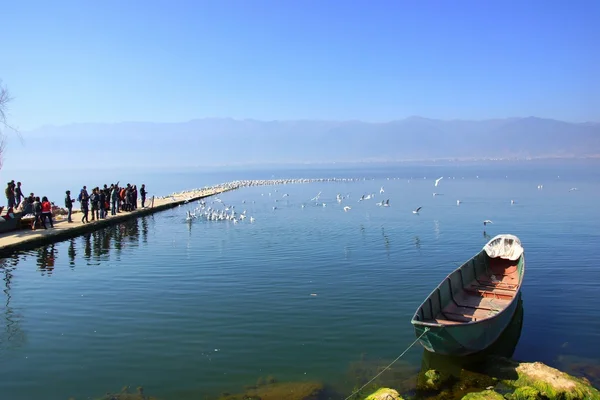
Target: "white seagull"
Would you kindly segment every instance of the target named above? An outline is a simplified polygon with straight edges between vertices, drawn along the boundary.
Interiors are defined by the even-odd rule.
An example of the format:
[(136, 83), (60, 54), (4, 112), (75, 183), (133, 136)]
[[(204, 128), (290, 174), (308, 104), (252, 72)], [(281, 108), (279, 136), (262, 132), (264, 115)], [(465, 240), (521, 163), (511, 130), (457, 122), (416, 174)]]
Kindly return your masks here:
[(350, 206), (346, 206), (342, 209), (346, 212), (348, 211), (352, 209), (351, 208)]
[(380, 189), (380, 194), (383, 194), (384, 193), (384, 189), (383, 185)]
[(412, 214), (418, 214), (421, 208), (422, 208), (421, 206), (419, 207), (415, 210), (411, 211), (414, 213)]
[(483, 221), (484, 226), (486, 226), (488, 224), (492, 224), (494, 223), (490, 220), (487, 220)]
[(439, 183), (443, 178), (443, 176), (435, 180), (435, 182), (434, 186), (435, 186), (437, 187)]
[(462, 203), (461, 202), (460, 200), (457, 200), (456, 204), (457, 202), (457, 206), (458, 206)]

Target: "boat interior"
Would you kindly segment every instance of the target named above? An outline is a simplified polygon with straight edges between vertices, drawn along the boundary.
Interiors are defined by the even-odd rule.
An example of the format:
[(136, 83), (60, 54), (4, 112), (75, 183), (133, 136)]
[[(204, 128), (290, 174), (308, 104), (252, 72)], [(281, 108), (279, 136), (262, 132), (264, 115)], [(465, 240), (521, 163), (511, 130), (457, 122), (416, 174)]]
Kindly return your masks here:
[(417, 312), (414, 319), (419, 321), (449, 325), (480, 321), (492, 317), (508, 306), (518, 293), (523, 271), (523, 256), (514, 261), (501, 258), (491, 258), (483, 251), (449, 275), (430, 295)]

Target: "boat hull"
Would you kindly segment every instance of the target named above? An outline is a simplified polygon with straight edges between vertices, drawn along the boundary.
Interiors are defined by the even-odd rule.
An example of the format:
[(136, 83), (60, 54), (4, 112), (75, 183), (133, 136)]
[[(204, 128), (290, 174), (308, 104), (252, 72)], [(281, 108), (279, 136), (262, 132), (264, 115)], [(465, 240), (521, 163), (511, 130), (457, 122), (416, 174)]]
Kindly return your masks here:
[[(469, 355), (475, 353), (485, 350), (496, 341), (508, 326), (517, 308), (518, 301), (513, 301), (499, 314), (495, 318), (464, 324), (434, 326), (414, 325), (416, 336), (420, 337), (419, 342), (427, 351), (444, 355), (461, 356)], [(423, 335), (425, 328), (429, 329)], [(516, 296), (520, 296), (520, 291)]]

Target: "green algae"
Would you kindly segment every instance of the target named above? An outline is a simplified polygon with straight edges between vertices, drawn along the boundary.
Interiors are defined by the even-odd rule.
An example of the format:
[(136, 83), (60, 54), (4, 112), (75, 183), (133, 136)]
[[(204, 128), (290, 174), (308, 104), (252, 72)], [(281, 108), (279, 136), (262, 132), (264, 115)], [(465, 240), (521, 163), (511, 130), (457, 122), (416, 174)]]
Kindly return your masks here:
[(536, 389), (541, 395), (551, 400), (600, 400), (600, 392), (582, 379), (574, 377), (566, 373), (538, 362), (530, 363), (520, 363), (505, 359), (496, 359), (489, 364), (488, 373), (492, 376), (498, 377), (506, 384), (515, 388), (528, 387)]
[(382, 388), (373, 393), (365, 398), (365, 400), (403, 400), (403, 399), (397, 391), (393, 389), (386, 388)]
[(468, 394), (463, 397), (462, 396), (462, 400), (504, 400), (504, 397), (498, 393), (492, 390), (484, 390), (486, 391), (477, 392), (473, 392)]
[(130, 387), (126, 386), (120, 392), (116, 393), (108, 393), (102, 397), (101, 397), (96, 400), (158, 400), (157, 398), (150, 396), (145, 395), (143, 387), (138, 387), (135, 392), (131, 391)]
[(275, 383), (267, 383), (257, 387), (248, 389), (244, 393), (236, 394), (227, 394), (220, 397), (219, 400), (318, 400), (320, 395), (324, 389), (323, 383), (317, 382), (288, 382), (278, 383), (271, 379), (266, 378), (265, 382), (271, 380)]
[(541, 391), (534, 388), (527, 386), (522, 387), (518, 388), (510, 395), (507, 397), (511, 400), (543, 400), (547, 398), (539, 392)]

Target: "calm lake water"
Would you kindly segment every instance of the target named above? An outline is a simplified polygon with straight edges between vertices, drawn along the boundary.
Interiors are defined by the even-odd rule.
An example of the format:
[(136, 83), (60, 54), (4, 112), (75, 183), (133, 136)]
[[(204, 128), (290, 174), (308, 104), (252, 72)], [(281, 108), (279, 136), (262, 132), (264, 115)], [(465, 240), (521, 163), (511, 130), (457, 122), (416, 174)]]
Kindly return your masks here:
[[(211, 399), (223, 392), (236, 392), (270, 374), (280, 381), (320, 380), (343, 396), (360, 382), (356, 370), (372, 375), (402, 352), (416, 338), (409, 319), (421, 302), (448, 273), (479, 250), (491, 236), (501, 233), (518, 234), (526, 250), (526, 272), (523, 290), (523, 325), (514, 358), (585, 372), (593, 379), (600, 364), (600, 313), (598, 287), (600, 280), (600, 169), (598, 163), (543, 164), (531, 163), (371, 168), (249, 171), (148, 175), (146, 180), (166, 193), (235, 179), (285, 177), (352, 177), (368, 179), (349, 183), (320, 183), (246, 188), (220, 195), (222, 201), (255, 218), (255, 222), (185, 221), (185, 213), (198, 205), (194, 203), (74, 239), (15, 255), (0, 266), (3, 289), (0, 295), (0, 394), (10, 400), (94, 398), (127, 385), (144, 387), (147, 393), (163, 399)], [(417, 345), (398, 363), (408, 376), (421, 368), (423, 349)], [(310, 201), (319, 191), (326, 208)], [(375, 200), (357, 202), (361, 195), (375, 193)], [(390, 208), (375, 205), (382, 199), (390, 199)], [(337, 193), (348, 196), (340, 205), (334, 200)], [(485, 218), (495, 222), (483, 230)], [(410, 212), (422, 205), (420, 216)], [(432, 181), (445, 176), (437, 188)]]

